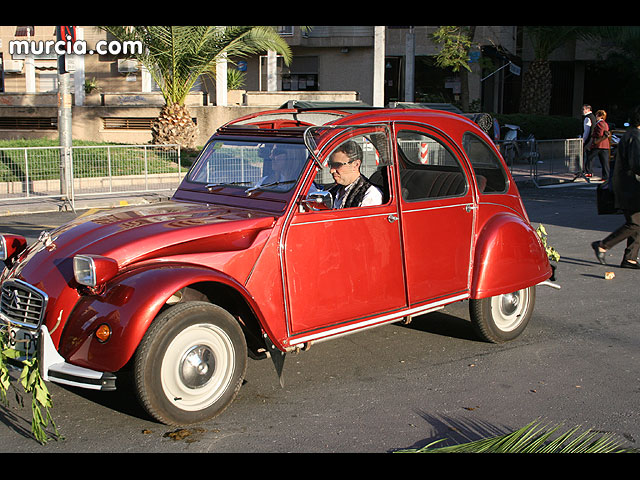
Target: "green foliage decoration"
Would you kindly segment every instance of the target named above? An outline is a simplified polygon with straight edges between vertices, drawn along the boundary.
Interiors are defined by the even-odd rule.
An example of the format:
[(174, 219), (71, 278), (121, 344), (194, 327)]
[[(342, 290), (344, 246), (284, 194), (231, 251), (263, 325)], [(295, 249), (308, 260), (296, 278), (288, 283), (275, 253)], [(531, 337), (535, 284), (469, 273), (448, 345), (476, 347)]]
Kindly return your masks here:
[[(50, 424), (54, 432), (53, 438), (57, 440), (63, 438), (58, 429), (51, 415), (52, 399), (47, 387), (40, 373), (38, 362), (37, 358), (27, 358), (19, 362), (23, 365), (18, 381), (25, 393), (31, 395), (31, 410), (32, 414), (31, 431), (35, 439), (44, 446), (51, 438), (46, 430)], [(0, 404), (6, 408), (10, 406), (8, 395), (10, 389), (14, 390), (16, 403), (24, 408), (24, 400), (18, 389), (12, 383), (12, 379), (9, 373), (9, 361), (19, 359), (22, 353), (10, 346), (8, 330), (6, 327), (0, 327)]]
[(544, 226), (544, 225), (540, 224), (536, 230), (536, 232), (540, 238), (541, 242), (544, 247), (548, 257), (552, 261), (559, 261), (560, 255), (555, 248), (549, 245), (547, 239), (548, 235)]

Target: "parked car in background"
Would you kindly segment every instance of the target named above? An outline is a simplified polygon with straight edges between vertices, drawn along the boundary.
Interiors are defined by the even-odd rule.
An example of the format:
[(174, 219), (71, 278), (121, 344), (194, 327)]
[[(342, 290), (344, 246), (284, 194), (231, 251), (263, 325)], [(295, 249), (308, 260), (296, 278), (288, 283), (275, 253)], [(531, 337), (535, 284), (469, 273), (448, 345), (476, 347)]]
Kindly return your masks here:
[[(286, 353), (302, 351), (319, 342), (434, 311), (454, 302), (468, 301), (471, 321), (480, 338), (499, 343), (520, 336), (535, 310), (536, 285), (547, 282), (552, 273), (546, 253), (529, 220), (515, 184), (493, 142), (473, 121), (455, 113), (425, 109), (297, 109), (277, 109), (241, 118), (221, 127), (210, 139), (171, 200), (143, 206), (118, 208), (81, 218), (44, 234), (30, 247), (17, 235), (0, 236), (0, 254), (7, 264), (0, 278), (2, 288), (1, 317), (16, 339), (32, 339), (21, 347), (38, 355), (45, 380), (99, 390), (115, 389), (119, 372), (132, 370), (136, 396), (152, 417), (166, 424), (191, 424), (218, 415), (235, 397), (243, 381), (248, 358), (271, 359), (280, 375)], [(377, 204), (336, 209), (336, 178), (355, 167), (379, 192)], [(359, 154), (346, 158), (337, 154), (347, 143)]]

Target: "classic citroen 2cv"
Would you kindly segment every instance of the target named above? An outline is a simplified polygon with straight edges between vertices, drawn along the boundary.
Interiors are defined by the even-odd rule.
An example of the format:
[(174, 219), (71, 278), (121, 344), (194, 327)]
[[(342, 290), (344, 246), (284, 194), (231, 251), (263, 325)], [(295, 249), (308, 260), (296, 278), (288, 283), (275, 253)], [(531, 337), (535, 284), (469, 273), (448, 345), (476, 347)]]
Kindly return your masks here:
[(286, 352), (305, 350), (312, 343), (407, 319), (467, 299), (472, 323), (482, 340), (505, 342), (522, 334), (533, 312), (536, 285), (547, 282), (552, 273), (544, 248), (530, 224), (516, 186), (492, 140), (469, 117), (428, 109), (369, 109), (359, 110), (283, 108), (241, 118), (224, 125), (213, 135), (170, 200), (144, 206), (118, 208), (83, 217), (42, 235), (33, 246), (17, 235), (0, 236), (0, 253), (6, 265), (0, 277), (2, 291), (0, 317), (14, 339), (29, 338), (22, 350), (33, 349), (46, 381), (100, 390), (115, 389), (118, 372), (130, 371), (137, 397), (152, 417), (165, 424), (190, 424), (214, 417), (232, 402), (242, 384), (248, 358), (271, 358), (280, 375)]

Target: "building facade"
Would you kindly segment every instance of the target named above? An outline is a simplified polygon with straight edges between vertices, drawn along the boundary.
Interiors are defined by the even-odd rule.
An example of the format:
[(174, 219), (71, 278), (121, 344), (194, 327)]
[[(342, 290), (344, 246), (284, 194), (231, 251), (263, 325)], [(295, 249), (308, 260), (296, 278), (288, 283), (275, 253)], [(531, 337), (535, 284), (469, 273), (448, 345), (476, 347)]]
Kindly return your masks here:
[[(244, 83), (241, 89), (227, 93), (222, 102), (211, 79), (205, 78), (195, 86), (188, 101), (200, 126), (206, 125), (209, 134), (220, 123), (251, 110), (278, 106), (293, 98), (320, 100), (359, 100), (367, 104), (398, 102), (439, 103), (459, 103), (463, 93), (468, 91), (468, 102), (475, 110), (502, 113), (516, 113), (522, 71), (531, 59), (522, 37), (522, 26), (478, 26), (475, 38), (481, 48), (472, 53), (470, 64), (472, 72), (464, 79), (433, 64), (439, 47), (430, 40), (436, 26), (375, 27), (371, 26), (279, 26), (279, 31), (292, 48), (293, 60), (288, 66), (279, 58), (266, 54), (231, 62), (228, 67), (239, 71)], [(74, 138), (111, 140), (124, 137), (147, 139), (150, 120), (164, 103), (159, 91), (148, 72), (137, 61), (128, 59), (116, 41), (99, 28), (92, 26), (77, 26), (76, 39), (84, 42), (85, 51), (70, 60), (74, 113)], [(58, 40), (55, 26), (0, 26), (0, 138), (14, 138), (18, 136), (55, 136), (55, 120), (58, 103), (58, 56), (52, 44)], [(560, 51), (564, 83), (571, 92), (562, 96), (564, 103), (557, 114), (572, 116), (577, 113), (582, 102), (584, 63), (589, 54), (579, 47)], [(376, 62), (384, 61), (380, 81), (375, 81)], [(383, 44), (375, 42), (379, 31), (383, 32)], [(26, 42), (33, 42), (31, 52), (25, 51)], [(101, 44), (103, 53), (95, 53)]]

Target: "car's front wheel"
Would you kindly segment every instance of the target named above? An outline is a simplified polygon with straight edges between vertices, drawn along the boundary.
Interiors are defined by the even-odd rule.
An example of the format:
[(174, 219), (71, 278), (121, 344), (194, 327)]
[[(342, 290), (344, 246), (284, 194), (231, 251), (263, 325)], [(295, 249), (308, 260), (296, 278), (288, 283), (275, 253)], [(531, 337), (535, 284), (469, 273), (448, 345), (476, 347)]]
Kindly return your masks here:
[(171, 425), (187, 425), (210, 419), (223, 411), (234, 399), (242, 383), (245, 374), (247, 361), (247, 349), (244, 335), (237, 321), (223, 308), (204, 302), (188, 302), (171, 307), (159, 315), (150, 326), (136, 353), (134, 364), (134, 374), (136, 390), (139, 400), (148, 413), (160, 422)]
[(472, 324), (477, 334), (484, 340), (495, 343), (500, 343), (515, 339), (524, 331), (531, 317), (535, 303), (535, 285), (514, 292), (481, 299), (471, 299), (469, 307)]

